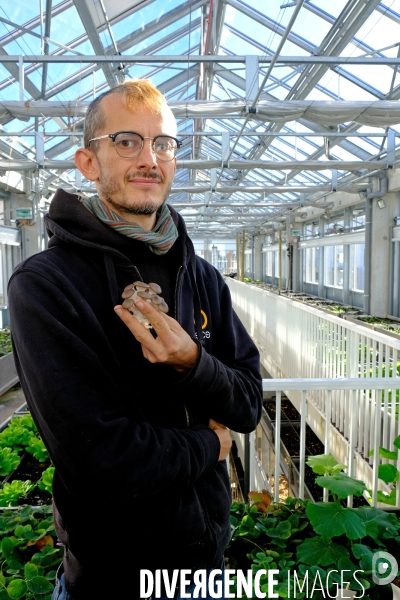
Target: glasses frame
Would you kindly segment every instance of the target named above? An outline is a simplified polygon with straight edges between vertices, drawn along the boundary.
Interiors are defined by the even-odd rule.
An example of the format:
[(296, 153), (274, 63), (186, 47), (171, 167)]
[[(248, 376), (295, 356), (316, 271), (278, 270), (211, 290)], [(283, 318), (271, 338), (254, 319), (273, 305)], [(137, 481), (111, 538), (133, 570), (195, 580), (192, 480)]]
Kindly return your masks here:
[[(162, 134), (153, 138), (151, 137), (145, 137), (138, 133), (133, 131), (119, 131), (112, 134), (108, 134), (101, 136), (93, 138), (89, 140), (89, 144), (94, 141), (109, 138), (113, 141), (115, 149), (118, 155), (123, 158), (135, 158), (140, 155), (140, 154), (143, 149), (145, 140), (151, 140), (151, 147), (154, 154), (160, 162), (169, 162), (176, 158), (176, 154), (170, 159), (165, 160), (159, 157), (154, 148), (155, 141), (159, 138), (164, 138), (166, 137), (172, 139), (176, 142), (176, 151), (181, 147), (183, 143), (175, 137), (164, 134)], [(142, 141), (141, 147), (138, 153), (134, 156), (123, 156), (119, 153), (115, 144), (116, 137), (121, 134), (133, 134), (138, 136)]]

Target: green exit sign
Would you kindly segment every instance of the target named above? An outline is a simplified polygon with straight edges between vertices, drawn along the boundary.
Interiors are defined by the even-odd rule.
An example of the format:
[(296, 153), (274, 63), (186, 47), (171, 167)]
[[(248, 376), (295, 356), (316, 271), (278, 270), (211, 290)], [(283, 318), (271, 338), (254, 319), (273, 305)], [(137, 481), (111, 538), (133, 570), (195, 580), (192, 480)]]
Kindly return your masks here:
[(16, 218), (19, 219), (32, 219), (32, 208), (28, 207), (26, 208), (16, 208)]
[(301, 234), (300, 230), (297, 230), (293, 229), (291, 233), (292, 236), (300, 236)]

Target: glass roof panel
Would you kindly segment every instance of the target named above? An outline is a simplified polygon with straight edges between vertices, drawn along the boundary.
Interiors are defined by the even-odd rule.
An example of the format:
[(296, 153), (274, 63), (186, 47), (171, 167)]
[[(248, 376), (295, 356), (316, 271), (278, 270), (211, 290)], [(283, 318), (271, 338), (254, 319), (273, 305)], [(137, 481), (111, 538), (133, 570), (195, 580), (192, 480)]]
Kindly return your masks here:
[[(335, 128), (303, 120), (299, 122), (261, 123), (245, 114), (196, 120), (190, 117), (178, 119), (179, 131), (200, 131), (214, 133), (213, 138), (202, 137), (195, 145), (199, 154), (193, 155), (193, 140), (186, 136), (178, 156), (186, 160), (196, 158), (221, 161), (222, 139), (218, 132), (231, 131), (231, 149), (244, 124), (245, 132), (237, 142), (230, 159), (295, 160), (304, 170), (273, 169), (218, 169), (219, 182), (232, 185), (317, 185), (331, 181), (331, 172), (307, 170), (306, 159), (310, 157), (327, 161), (324, 133), (331, 133)], [(184, 0), (155, 0), (143, 6), (136, 0), (103, 0), (117, 48), (127, 55), (148, 53), (162, 55), (200, 54), (200, 39), (209, 39), (208, 22), (210, 0), (205, 1), (203, 8), (184, 14), (188, 3)], [(399, 98), (400, 73), (392, 68), (345, 64), (332, 68), (309, 68), (302, 65), (290, 66), (277, 63), (269, 75), (261, 97), (285, 101), (290, 93), (290, 99), (338, 102), (345, 100), (376, 102), (394, 89), (394, 98)], [(269, 0), (267, 13), (264, 0), (235, 0), (235, 7), (226, 4), (223, 23), (211, 27), (218, 36), (215, 45), (220, 54), (265, 56), (275, 52), (296, 5), (288, 0)], [(0, 18), (34, 28), (33, 35), (13, 29), (13, 25), (0, 22), (0, 36), (8, 53), (38, 55), (37, 64), (25, 64), (24, 98), (40, 97), (43, 83), (42, 78), (39, 3), (25, 0), (2, 0), (0, 8)], [(356, 3), (340, 0), (327, 4), (325, 0), (309, 0), (301, 9), (280, 55), (311, 56), (329, 32), (338, 28), (335, 20), (346, 5), (350, 12), (357, 9)], [(353, 30), (353, 38), (341, 52), (342, 56), (362, 56), (375, 51), (381, 56), (396, 57), (398, 50), (397, 44), (400, 21), (400, 0), (387, 0)], [(77, 53), (95, 54), (89, 38), (95, 30), (107, 51), (114, 53), (114, 45), (99, 2), (86, 1), (94, 25), (87, 33), (74, 5), (52, 17), (49, 49), (51, 53), (74, 54), (56, 44), (68, 46)], [(109, 87), (103, 64), (48, 64), (45, 97), (63, 102), (90, 99)], [(164, 85), (167, 97), (174, 101), (195, 101), (200, 71), (198, 64), (172, 61), (172, 64), (150, 63), (126, 65), (126, 77), (150, 77), (158, 85)], [(211, 86), (203, 86), (204, 101), (245, 100), (246, 72), (244, 63), (222, 63), (209, 69)], [(333, 139), (329, 151), (330, 157), (354, 161), (374, 156), (387, 146), (382, 137)], [(61, 135), (60, 131), (69, 124), (67, 117), (40, 120), (44, 129), (57, 135), (45, 139), (45, 151), (54, 159), (71, 159), (76, 148), (73, 140)], [(19, 100), (18, 64), (0, 66), (0, 100)], [(215, 225), (216, 233), (255, 222), (248, 216), (229, 222), (230, 209), (218, 210), (212, 223), (207, 217), (195, 222), (200, 231)], [(210, 183), (210, 169), (177, 170), (175, 185)], [(223, 198), (225, 202), (259, 200), (264, 195), (242, 191), (231, 194), (211, 194), (208, 211), (213, 211), (212, 203)], [(35, 157), (29, 148), (34, 139), (14, 136), (10, 143), (23, 156)], [(3, 123), (4, 129), (17, 132), (34, 127), (34, 119), (27, 122), (6, 118)], [(366, 133), (385, 132), (384, 128), (365, 127), (355, 123), (342, 123), (339, 128)], [(303, 70), (317, 72), (312, 88), (304, 93)], [(299, 199), (298, 193), (289, 191), (284, 194), (267, 194), (270, 201)], [(204, 200), (204, 195), (183, 193), (173, 194), (173, 201)], [(264, 132), (268, 130), (292, 135), (268, 138), (248, 135), (252, 131)], [(270, 65), (261, 62), (257, 80), (260, 85)], [(312, 137), (295, 137), (299, 131), (320, 134)], [(77, 128), (82, 126), (80, 118), (71, 120)], [(342, 171), (349, 180), (357, 175)], [(42, 170), (43, 182), (51, 172)], [(189, 23), (195, 23), (195, 27), (188, 33)], [(340, 33), (346, 35), (346, 21)], [(273, 219), (276, 211), (273, 207), (269, 211)], [(63, 174), (66, 181), (75, 175)], [(399, 124), (390, 128), (400, 132)], [(59, 10), (54, 0), (53, 11)], [(316, 196), (306, 195), (305, 201)], [(206, 51), (215, 52), (210, 46)]]

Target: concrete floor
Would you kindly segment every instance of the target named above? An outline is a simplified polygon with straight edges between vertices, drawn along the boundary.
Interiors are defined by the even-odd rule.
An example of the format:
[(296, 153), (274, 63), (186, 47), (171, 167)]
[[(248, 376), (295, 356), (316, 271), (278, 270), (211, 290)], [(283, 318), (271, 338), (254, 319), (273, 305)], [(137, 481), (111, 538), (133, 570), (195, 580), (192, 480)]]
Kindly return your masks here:
[(19, 383), (0, 397), (0, 424), (10, 417), (18, 408), (24, 404), (25, 398)]

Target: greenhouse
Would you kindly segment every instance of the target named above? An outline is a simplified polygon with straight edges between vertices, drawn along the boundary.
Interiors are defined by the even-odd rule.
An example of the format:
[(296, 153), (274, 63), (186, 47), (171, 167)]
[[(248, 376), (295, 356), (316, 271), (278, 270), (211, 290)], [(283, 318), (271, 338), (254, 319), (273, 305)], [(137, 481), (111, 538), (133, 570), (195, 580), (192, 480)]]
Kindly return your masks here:
[[(400, 0), (162, 0), (0, 0), (0, 396), (0, 541), (0, 599), (89, 600), (119, 598), (341, 598), (400, 599), (400, 424), (400, 253)], [(219, 582), (214, 596), (210, 580)]]

